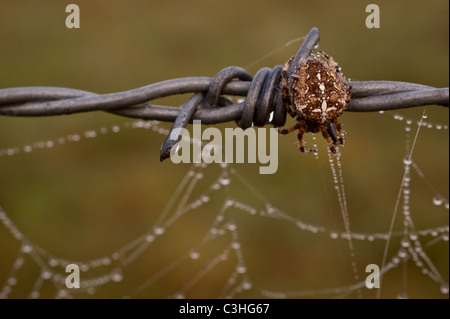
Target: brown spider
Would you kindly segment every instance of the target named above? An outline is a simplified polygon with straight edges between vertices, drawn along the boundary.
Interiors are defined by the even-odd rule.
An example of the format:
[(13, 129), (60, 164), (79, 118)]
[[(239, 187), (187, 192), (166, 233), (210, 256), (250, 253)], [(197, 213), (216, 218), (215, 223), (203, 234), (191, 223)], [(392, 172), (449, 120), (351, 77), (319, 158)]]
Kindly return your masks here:
[(291, 57), (285, 64), (282, 72), (281, 87), (281, 93), (283, 102), (289, 114), (298, 121), (295, 125), (287, 129), (279, 129), (279, 133), (286, 134), (298, 129), (298, 134), (299, 148), (301, 152), (311, 152), (317, 150), (311, 149), (305, 149), (303, 135), (308, 132), (316, 133), (321, 132), (326, 141), (331, 152), (336, 155), (340, 154), (335, 146), (344, 145), (344, 132), (338, 118), (344, 111), (350, 99), (351, 94), (350, 89), (345, 83), (345, 79), (338, 64), (328, 55), (322, 51), (318, 51), (324, 60), (311, 56), (297, 66), (289, 78), (287, 72), (292, 62), (294, 57)]

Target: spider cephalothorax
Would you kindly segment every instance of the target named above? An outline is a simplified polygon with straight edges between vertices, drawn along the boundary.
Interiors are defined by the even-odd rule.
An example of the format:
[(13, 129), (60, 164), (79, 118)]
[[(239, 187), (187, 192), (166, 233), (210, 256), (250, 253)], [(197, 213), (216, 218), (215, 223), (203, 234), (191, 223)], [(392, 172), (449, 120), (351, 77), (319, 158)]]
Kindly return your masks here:
[(332, 152), (337, 155), (339, 152), (335, 146), (344, 144), (344, 133), (338, 118), (345, 110), (350, 99), (350, 89), (346, 84), (345, 79), (338, 64), (329, 56), (323, 52), (319, 51), (324, 60), (314, 57), (309, 57), (294, 69), (289, 77), (288, 70), (293, 60), (292, 56), (283, 67), (281, 85), (283, 102), (289, 114), (298, 121), (296, 124), (288, 129), (278, 130), (282, 134), (287, 134), (298, 129), (298, 138), (300, 151), (305, 152), (315, 151), (305, 149), (303, 138), (303, 134), (309, 132), (315, 133), (321, 132)]

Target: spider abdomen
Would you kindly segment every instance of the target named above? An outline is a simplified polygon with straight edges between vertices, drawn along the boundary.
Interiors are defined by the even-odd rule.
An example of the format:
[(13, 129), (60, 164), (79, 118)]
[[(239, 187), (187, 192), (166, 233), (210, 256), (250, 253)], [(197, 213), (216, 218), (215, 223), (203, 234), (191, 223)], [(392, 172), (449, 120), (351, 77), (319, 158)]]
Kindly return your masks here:
[(298, 115), (299, 119), (303, 119), (320, 124), (328, 122), (340, 116), (344, 111), (350, 98), (350, 92), (341, 73), (335, 68), (324, 62), (314, 57), (310, 57), (296, 68), (288, 80), (289, 96), (290, 100)]

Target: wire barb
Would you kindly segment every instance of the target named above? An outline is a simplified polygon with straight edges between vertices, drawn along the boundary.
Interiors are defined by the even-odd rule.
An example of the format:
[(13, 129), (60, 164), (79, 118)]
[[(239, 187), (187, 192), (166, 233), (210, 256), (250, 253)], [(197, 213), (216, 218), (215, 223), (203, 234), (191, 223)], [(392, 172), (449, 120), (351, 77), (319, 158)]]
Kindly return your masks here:
[[(262, 126), (269, 124), (282, 127), (286, 120), (286, 110), (282, 104), (280, 90), (281, 64), (272, 68), (262, 68), (253, 77), (245, 70), (239, 67), (229, 67), (222, 70), (213, 78), (207, 77), (190, 77), (174, 79), (156, 83), (127, 91), (107, 94), (99, 94), (75, 89), (52, 87), (24, 87), (0, 89), (0, 115), (11, 116), (50, 116), (95, 111), (105, 111), (122, 116), (147, 120), (174, 121), (171, 132), (161, 147), (160, 160), (170, 157), (170, 150), (181, 137), (181, 129), (198, 118), (204, 124), (212, 124), (235, 121), (243, 130), (253, 125)], [(350, 81), (346, 83), (351, 87), (352, 97), (346, 111), (357, 112), (370, 112), (396, 109), (427, 105), (449, 106), (449, 88), (435, 88), (413, 83), (390, 81)], [(293, 68), (309, 56), (317, 46), (319, 41), (319, 32), (317, 28), (312, 28), (294, 58), (287, 74), (292, 72)], [(186, 93), (194, 93), (182, 107), (165, 106), (149, 104), (151, 100)], [(244, 102), (233, 102), (232, 97), (245, 97)]]

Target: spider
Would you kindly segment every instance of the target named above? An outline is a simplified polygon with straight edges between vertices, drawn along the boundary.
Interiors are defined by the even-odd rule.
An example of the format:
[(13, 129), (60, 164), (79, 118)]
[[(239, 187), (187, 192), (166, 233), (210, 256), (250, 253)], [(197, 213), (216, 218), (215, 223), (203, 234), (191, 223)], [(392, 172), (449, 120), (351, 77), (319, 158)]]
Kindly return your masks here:
[(344, 132), (338, 118), (345, 110), (350, 99), (351, 94), (350, 87), (346, 85), (345, 80), (340, 68), (333, 58), (322, 51), (317, 51), (323, 59), (316, 57), (309, 57), (298, 65), (294, 70), (290, 76), (288, 76), (288, 70), (294, 58), (292, 56), (285, 64), (282, 72), (281, 87), (281, 94), (284, 105), (290, 115), (297, 120), (295, 125), (287, 129), (279, 129), (279, 133), (284, 135), (296, 130), (298, 130), (298, 134), (299, 148), (301, 152), (315, 152), (315, 149), (305, 149), (303, 138), (304, 134), (310, 132), (314, 133), (321, 132), (331, 152), (339, 157), (339, 152), (336, 146), (344, 144)]

